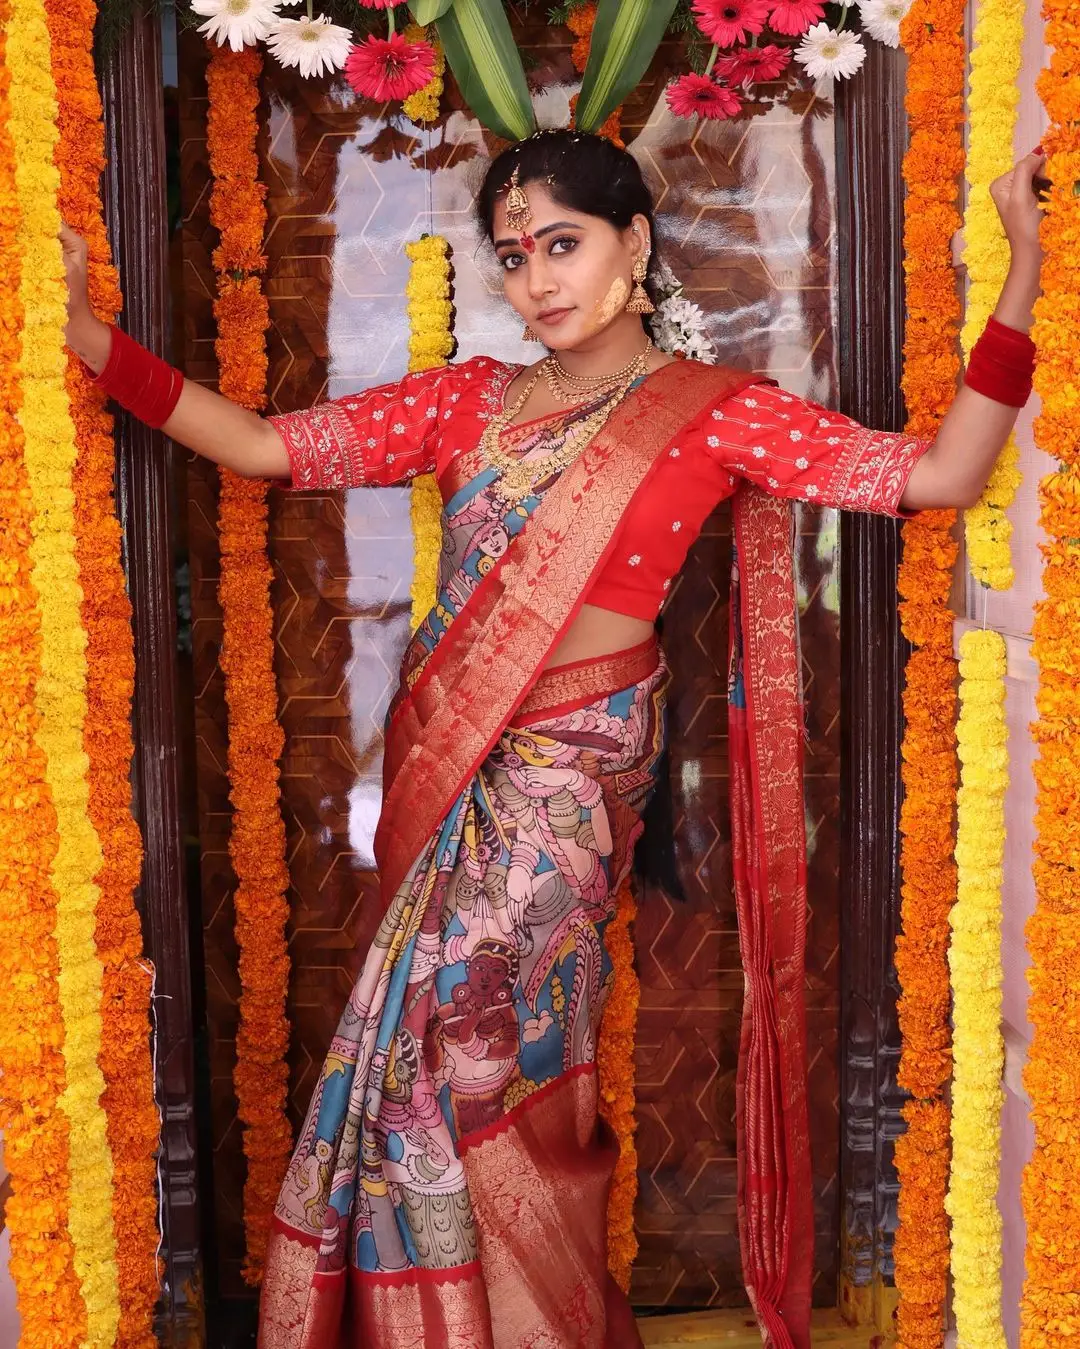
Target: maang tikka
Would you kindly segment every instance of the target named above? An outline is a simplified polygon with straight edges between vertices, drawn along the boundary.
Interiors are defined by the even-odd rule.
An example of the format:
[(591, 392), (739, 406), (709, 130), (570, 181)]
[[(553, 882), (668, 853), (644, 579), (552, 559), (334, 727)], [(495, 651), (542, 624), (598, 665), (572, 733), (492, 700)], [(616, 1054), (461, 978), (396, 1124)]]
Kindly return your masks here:
[(506, 218), (507, 226), (516, 233), (523, 234), (532, 220), (532, 214), (526, 193), (520, 182), (520, 167), (515, 167), (511, 176), (506, 201)]

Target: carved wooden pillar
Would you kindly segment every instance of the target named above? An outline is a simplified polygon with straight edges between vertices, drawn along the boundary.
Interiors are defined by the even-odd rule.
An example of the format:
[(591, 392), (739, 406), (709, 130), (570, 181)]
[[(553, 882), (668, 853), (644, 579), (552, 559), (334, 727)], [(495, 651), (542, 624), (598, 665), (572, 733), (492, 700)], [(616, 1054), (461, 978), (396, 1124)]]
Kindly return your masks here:
[[(124, 532), (125, 567), (133, 609), (137, 669), (134, 707), (135, 757), (133, 767), (134, 806), (146, 849), (139, 903), (147, 951), (156, 968), (157, 1088), (163, 1115), (161, 1174), (164, 1281), (156, 1331), (163, 1345), (204, 1343), (188, 913), (182, 856), (172, 523), (175, 510), (171, 447), (162, 435), (121, 414), (117, 423), (118, 460), (117, 501)], [(169, 326), (165, 150), (160, 23), (135, 6), (131, 24), (101, 73), (108, 163), (104, 184), (107, 220), (125, 295), (124, 327), (134, 338), (166, 357)]]
[[(902, 676), (907, 649), (899, 630), (895, 576), (901, 547), (896, 521), (844, 512), (841, 525), (841, 764), (841, 990), (841, 1307), (851, 1320), (881, 1322), (889, 1316), (897, 1190), (892, 1158), (904, 1096), (895, 1082), (900, 1042), (896, 1013), (897, 984), (893, 956), (899, 909), (898, 835)], [(881, 430), (902, 428), (904, 414), (899, 385), (903, 324), (901, 160), (905, 144), (903, 55), (877, 43), (869, 43), (865, 70), (837, 90), (837, 155), (842, 411)]]

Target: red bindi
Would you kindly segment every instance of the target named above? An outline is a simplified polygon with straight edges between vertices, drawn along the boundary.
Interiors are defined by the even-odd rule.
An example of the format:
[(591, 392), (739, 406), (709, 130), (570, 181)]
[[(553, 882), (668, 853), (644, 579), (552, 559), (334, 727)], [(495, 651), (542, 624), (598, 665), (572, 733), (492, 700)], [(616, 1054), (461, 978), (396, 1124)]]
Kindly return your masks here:
[(523, 234), (520, 238), (520, 242), (523, 248), (530, 254), (535, 252), (536, 246), (535, 239), (529, 234)]

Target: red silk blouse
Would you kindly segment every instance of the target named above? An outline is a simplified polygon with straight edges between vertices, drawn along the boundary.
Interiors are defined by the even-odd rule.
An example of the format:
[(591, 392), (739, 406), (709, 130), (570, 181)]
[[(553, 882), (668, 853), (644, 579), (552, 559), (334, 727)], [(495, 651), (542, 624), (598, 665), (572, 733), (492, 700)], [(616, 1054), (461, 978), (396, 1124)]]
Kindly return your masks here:
[[(908, 435), (869, 430), (849, 418), (767, 384), (754, 383), (686, 425), (620, 523), (613, 550), (585, 597), (588, 603), (646, 620), (655, 619), (671, 584), (708, 515), (746, 479), (772, 494), (826, 506), (895, 515), (911, 471), (929, 443)], [(403, 485), (419, 474), (436, 472), (447, 500), (446, 471), (457, 455), (476, 446), (485, 422), (501, 408), (505, 389), (521, 368), (478, 356), (465, 362), (419, 373), (299, 412), (269, 417), (288, 451), (295, 490)]]

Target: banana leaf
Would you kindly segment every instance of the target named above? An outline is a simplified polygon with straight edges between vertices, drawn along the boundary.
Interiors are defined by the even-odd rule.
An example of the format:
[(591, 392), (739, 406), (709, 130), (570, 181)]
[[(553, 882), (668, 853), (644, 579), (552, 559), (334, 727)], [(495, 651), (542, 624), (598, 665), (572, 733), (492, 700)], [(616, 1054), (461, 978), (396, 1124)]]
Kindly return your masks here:
[(446, 13), (454, 2), (454, 0), (409, 0), (408, 7), (414, 22), (422, 26), (426, 26), (436, 21)]
[(501, 0), (454, 0), (453, 5), (436, 21), (437, 31), (448, 61), (465, 101), (485, 127), (510, 140), (518, 140), (530, 135), (535, 128), (532, 104), (520, 55)]
[(575, 117), (575, 125), (580, 131), (595, 132), (634, 89), (646, 71), (669, 24), (676, 5), (676, 0), (599, 0), (590, 51)]

